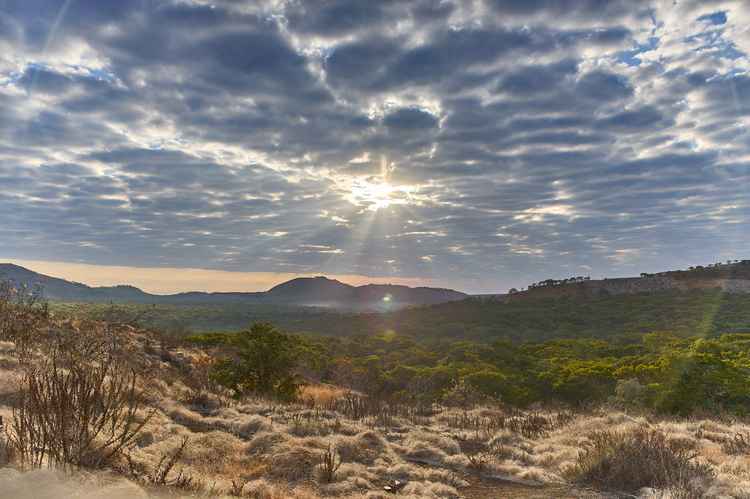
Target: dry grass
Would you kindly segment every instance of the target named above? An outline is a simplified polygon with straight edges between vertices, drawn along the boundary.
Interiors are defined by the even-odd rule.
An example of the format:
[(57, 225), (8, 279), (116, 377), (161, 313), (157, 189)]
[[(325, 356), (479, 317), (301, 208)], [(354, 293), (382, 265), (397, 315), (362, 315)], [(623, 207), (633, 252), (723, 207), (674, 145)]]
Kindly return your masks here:
[[(140, 422), (151, 410), (155, 411), (127, 450), (134, 469), (157, 479), (137, 478), (143, 487), (156, 483), (182, 487), (178, 494), (199, 497), (231, 496), (262, 499), (375, 498), (394, 497), (383, 488), (399, 482), (399, 498), (457, 498), (479, 480), (488, 483), (489, 477), (557, 484), (570, 479), (606, 490), (622, 490), (648, 497), (683, 497), (697, 491), (704, 497), (750, 497), (750, 453), (747, 445), (750, 426), (740, 421), (706, 419), (649, 421), (617, 411), (605, 410), (578, 415), (562, 411), (521, 411), (495, 407), (446, 407), (392, 405), (327, 385), (303, 387), (299, 404), (281, 404), (260, 399), (231, 401), (211, 390), (203, 376), (205, 358), (185, 347), (154, 349), (154, 339), (135, 329), (125, 335), (128, 352), (150, 376), (138, 388), (147, 390), (146, 406), (135, 413)], [(64, 478), (56, 474), (20, 474), (3, 469), (0, 473), (0, 491), (22, 491), (12, 497), (119, 497), (117, 490), (127, 490), (127, 497), (157, 496), (162, 493), (120, 481), (101, 483)], [(10, 416), (18, 400), (20, 366), (15, 360), (14, 343), (0, 341), (0, 415)], [(119, 462), (120, 469), (127, 471), (128, 462)]]
[(673, 440), (669, 440), (664, 433), (653, 429), (639, 427), (626, 432), (608, 431), (598, 431), (588, 436), (589, 441), (579, 455), (575, 468), (571, 472), (572, 479), (577, 483), (605, 490), (617, 490), (631, 493), (635, 493), (644, 488), (665, 489), (678, 493), (683, 497), (701, 497), (703, 493), (702, 485), (714, 478), (710, 466), (697, 462), (698, 455), (690, 447)]
[(332, 405), (338, 400), (344, 397), (349, 391), (335, 386), (323, 384), (316, 384), (314, 385), (305, 385), (301, 387), (299, 394), (299, 399), (308, 404), (319, 407)]

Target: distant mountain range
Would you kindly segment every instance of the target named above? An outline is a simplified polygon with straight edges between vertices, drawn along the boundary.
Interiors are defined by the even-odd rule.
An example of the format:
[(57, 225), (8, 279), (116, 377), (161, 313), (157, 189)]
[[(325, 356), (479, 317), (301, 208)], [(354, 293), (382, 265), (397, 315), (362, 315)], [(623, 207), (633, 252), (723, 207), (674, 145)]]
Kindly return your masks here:
[(16, 285), (41, 288), (45, 298), (52, 301), (75, 302), (95, 302), (179, 304), (215, 304), (233, 302), (310, 306), (354, 310), (390, 310), (419, 305), (430, 305), (465, 299), (469, 295), (449, 289), (422, 287), (415, 288), (398, 285), (374, 285), (352, 286), (327, 277), (297, 278), (278, 285), (265, 292), (228, 292), (224, 293), (190, 292), (167, 295), (150, 294), (130, 285), (95, 287), (37, 273), (21, 266), (0, 263), (0, 280), (10, 280)]

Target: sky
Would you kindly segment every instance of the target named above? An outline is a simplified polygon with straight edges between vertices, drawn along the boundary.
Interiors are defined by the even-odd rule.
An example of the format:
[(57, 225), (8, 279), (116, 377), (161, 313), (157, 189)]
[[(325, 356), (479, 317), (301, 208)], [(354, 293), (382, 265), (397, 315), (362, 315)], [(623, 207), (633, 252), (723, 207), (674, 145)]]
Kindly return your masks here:
[(621, 276), (750, 257), (750, 2), (703, 0), (424, 0), (367, 2), (334, 0), (202, 1), (118, 0), (0, 0), (0, 258), (92, 284), (141, 283), (149, 291), (265, 289), (294, 275), (333, 275), (349, 282), (396, 282), (451, 287), (470, 292), (500, 292), (546, 278)]

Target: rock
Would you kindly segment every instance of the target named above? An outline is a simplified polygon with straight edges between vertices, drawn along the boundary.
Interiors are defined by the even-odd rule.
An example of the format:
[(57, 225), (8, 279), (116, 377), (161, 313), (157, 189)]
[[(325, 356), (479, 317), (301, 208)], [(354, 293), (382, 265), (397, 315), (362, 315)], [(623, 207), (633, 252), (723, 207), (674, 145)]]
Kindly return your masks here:
[(395, 494), (399, 492), (406, 486), (407, 482), (399, 480), (391, 480), (389, 484), (383, 487), (384, 491), (390, 493)]

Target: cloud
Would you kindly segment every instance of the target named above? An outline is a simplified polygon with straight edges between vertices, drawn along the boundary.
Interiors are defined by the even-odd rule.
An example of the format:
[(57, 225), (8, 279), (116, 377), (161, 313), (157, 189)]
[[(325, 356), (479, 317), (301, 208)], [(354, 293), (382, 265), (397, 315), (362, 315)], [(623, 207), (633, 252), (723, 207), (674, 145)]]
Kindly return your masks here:
[(566, 77), (576, 74), (578, 69), (576, 61), (564, 60), (554, 64), (538, 66), (528, 66), (514, 71), (502, 79), (500, 85), (500, 89), (511, 94), (524, 95), (536, 94), (546, 92), (555, 91), (559, 86), (563, 84)]
[(633, 94), (633, 90), (626, 78), (620, 75), (609, 72), (596, 70), (583, 75), (577, 83), (577, 90), (583, 98), (599, 101), (617, 100), (629, 97)]
[(429, 129), (437, 127), (438, 119), (430, 113), (417, 108), (401, 108), (387, 114), (383, 121), (384, 125), (389, 128), (399, 130)]
[(750, 10), (743, 2), (521, 1), (298, 2), (115, 2), (33, 0), (7, 3), (0, 18), (0, 231), (6, 257), (145, 267), (202, 267), (217, 271), (328, 273), (428, 280), (487, 292), (559, 275), (562, 268), (589, 266), (593, 275), (623, 272), (618, 265), (631, 262), (649, 270), (745, 256), (736, 253), (746, 245), (750, 156), (748, 59)]
[(652, 106), (644, 106), (644, 107), (634, 110), (620, 112), (600, 121), (601, 126), (625, 130), (629, 129), (633, 130), (642, 131), (663, 120), (663, 115), (659, 110)]

